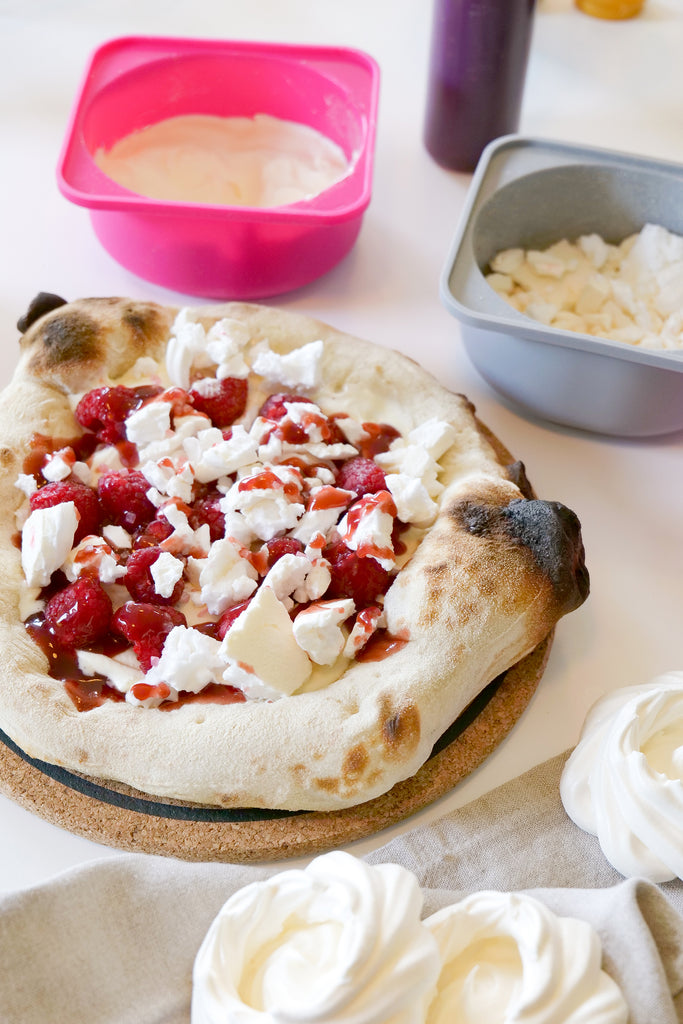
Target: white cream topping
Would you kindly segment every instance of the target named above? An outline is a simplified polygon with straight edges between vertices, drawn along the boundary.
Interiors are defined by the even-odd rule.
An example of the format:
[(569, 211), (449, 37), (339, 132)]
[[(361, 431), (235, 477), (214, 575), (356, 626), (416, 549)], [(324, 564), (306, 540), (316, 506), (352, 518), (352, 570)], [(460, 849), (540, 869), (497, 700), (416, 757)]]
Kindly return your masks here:
[(227, 608), (248, 598), (257, 587), (258, 574), (249, 561), (242, 557), (240, 548), (229, 537), (214, 542), (200, 570), (199, 579), (201, 590), (201, 598), (211, 615), (219, 615)]
[(168, 401), (156, 400), (143, 405), (138, 409), (129, 414), (125, 422), (125, 428), (127, 440), (141, 447), (164, 439), (170, 430), (172, 406)]
[(356, 656), (377, 629), (386, 625), (386, 619), (383, 609), (378, 606), (370, 606), (357, 615), (344, 646), (343, 653), (345, 657), (352, 658)]
[(389, 864), (372, 867), (346, 853), (336, 851), (316, 858), (305, 870), (290, 870), (240, 889), (227, 902), (212, 925), (195, 959), (191, 1024), (216, 1024), (239, 1020), (243, 1024), (415, 1024), (424, 1021), (426, 1005), (440, 968), (436, 942), (420, 919), (422, 896), (414, 876), (401, 866)]
[(164, 682), (175, 691), (185, 691), (197, 693), (210, 683), (222, 681), (223, 663), (220, 656), (221, 642), (190, 627), (179, 625), (173, 627), (166, 638), (161, 656), (156, 664), (149, 669), (143, 681), (151, 686)]
[(604, 854), (614, 868), (626, 877), (644, 877), (656, 883), (683, 877), (683, 672), (671, 672), (657, 677), (646, 685), (621, 688), (609, 693), (595, 704), (586, 718), (579, 742), (566, 763), (561, 780), (560, 793), (566, 812), (579, 827), (597, 836)]
[(167, 551), (163, 551), (149, 569), (154, 585), (155, 593), (164, 598), (170, 598), (175, 586), (182, 577), (184, 569), (184, 562)]
[(216, 365), (216, 378), (220, 380), (228, 377), (247, 378), (249, 371), (249, 367), (243, 356), (243, 350), (250, 340), (248, 329), (240, 322), (231, 318), (224, 318), (212, 325), (207, 334), (207, 342), (206, 346), (208, 355)]
[(96, 450), (90, 458), (90, 469), (96, 484), (96, 481), (99, 476), (109, 472), (119, 472), (124, 470), (125, 468), (121, 460), (120, 454), (117, 448), (113, 446), (106, 446), (106, 447)]
[(76, 460), (74, 450), (68, 446), (47, 456), (45, 464), (41, 471), (43, 476), (47, 481), (52, 482), (64, 480), (71, 475)]
[(410, 523), (428, 525), (434, 520), (438, 510), (436, 502), (431, 498), (427, 489), (420, 478), (412, 477), (402, 473), (385, 475), (386, 486), (394, 501), (397, 511), (397, 516), (403, 523)]
[(71, 550), (79, 519), (78, 513), (74, 502), (69, 501), (45, 508), (38, 508), (31, 512), (23, 527), (21, 556), (23, 570), (28, 587), (43, 587), (49, 583), (52, 573), (63, 565)]
[(203, 325), (196, 320), (194, 314), (186, 307), (178, 312), (171, 329), (171, 334), (166, 349), (165, 361), (167, 374), (172, 385), (188, 389), (190, 385), (190, 374), (192, 369), (210, 365), (210, 360), (206, 348), (206, 333)]
[(110, 657), (101, 653), (85, 650), (78, 650), (77, 655), (78, 667), (86, 676), (97, 675), (104, 677), (114, 688), (123, 693), (127, 693), (133, 685), (143, 680), (144, 674), (138, 666), (132, 666), (121, 660), (120, 656)]
[(318, 339), (284, 354), (278, 354), (266, 344), (260, 346), (252, 363), (253, 372), (288, 389), (303, 389), (314, 388), (319, 382), (319, 365), (323, 350), (323, 343)]
[(203, 524), (196, 530), (190, 526), (186, 513), (172, 502), (160, 506), (159, 515), (164, 517), (173, 528), (173, 532), (168, 537), (161, 541), (159, 546), (164, 550), (176, 555), (180, 554), (191, 555), (197, 558), (207, 557), (211, 549), (210, 528), (207, 524)]
[(102, 535), (110, 544), (119, 549), (130, 549), (132, 546), (132, 539), (130, 534), (123, 527), (112, 524), (106, 524), (102, 529)]
[(242, 689), (246, 696), (259, 699), (272, 699), (293, 693), (311, 676), (312, 664), (305, 652), (297, 643), (289, 614), (284, 604), (278, 600), (271, 587), (262, 586), (225, 635), (220, 653), (227, 664), (223, 677), (224, 681)]
[(331, 581), (329, 563), (320, 558), (310, 558), (305, 554), (288, 553), (281, 556), (268, 571), (262, 582), (262, 586), (271, 588), (279, 600), (286, 604), (290, 598), (302, 603), (316, 600), (323, 596)]
[(374, 460), (384, 469), (387, 489), (394, 499), (398, 518), (403, 522), (427, 526), (434, 520), (438, 510), (436, 500), (443, 488), (438, 479), (440, 468), (439, 461), (455, 441), (456, 434), (455, 429), (450, 423), (431, 418), (412, 430), (405, 438), (397, 438), (391, 445), (388, 451), (377, 455)]
[(302, 481), (297, 471), (287, 466), (257, 466), (255, 471), (235, 482), (220, 503), (221, 510), (225, 513), (232, 511), (241, 513), (254, 536), (264, 541), (270, 540), (280, 533), (293, 530), (305, 510), (305, 506), (300, 500), (302, 488)]
[(104, 538), (94, 535), (90, 535), (83, 538), (76, 547), (72, 548), (65, 560), (62, 567), (68, 580), (74, 582), (85, 569), (93, 569), (97, 572), (100, 582), (109, 584), (115, 582), (126, 574), (125, 566), (120, 565), (110, 546)]
[(38, 485), (33, 475), (20, 473), (15, 480), (15, 486), (28, 498), (38, 489)]
[(542, 902), (522, 893), (478, 892), (428, 918), (425, 923), (438, 941), (442, 963), (437, 989), (426, 1018), (427, 1024), (548, 1024), (626, 1024), (628, 1009), (616, 983), (601, 968), (601, 945), (597, 933), (583, 920), (555, 916)]
[(335, 599), (337, 600), (320, 601), (305, 608), (297, 614), (293, 622), (293, 631), (296, 642), (308, 655), (313, 662), (320, 665), (332, 665), (343, 651), (346, 640), (346, 634), (342, 628), (343, 624), (355, 610), (355, 602), (350, 599)]
[(338, 523), (338, 533), (348, 548), (365, 556), (373, 557), (384, 568), (390, 570), (395, 564), (392, 540), (393, 516), (385, 509), (384, 504), (378, 496), (383, 494), (387, 497), (386, 491), (376, 494), (367, 494), (352, 505), (348, 512)]
[(207, 333), (189, 309), (183, 308), (177, 315), (171, 330), (171, 336), (166, 352), (166, 371), (171, 383), (180, 387), (189, 388), (191, 369), (205, 369), (215, 364), (215, 378), (237, 377), (242, 378), (248, 376), (249, 368), (243, 357), (243, 351), (250, 339), (249, 333), (244, 325), (230, 318), (224, 318), (212, 325)]
[(210, 204), (266, 208), (285, 205), (315, 196), (346, 176), (349, 171), (349, 163), (340, 147), (329, 138), (308, 125), (260, 113), (253, 117), (223, 117), (201, 114), (189, 114), (164, 119), (121, 138), (107, 150), (100, 148), (95, 154), (95, 163), (113, 180), (138, 194), (157, 199)]
[(197, 481), (204, 483), (212, 482), (252, 465), (257, 461), (258, 441), (239, 424), (232, 427), (231, 438), (224, 439), (221, 432), (215, 428), (211, 428), (186, 441), (184, 445), (185, 452), (192, 463)]
[(169, 460), (180, 468), (186, 461), (184, 449), (187, 440), (209, 428), (210, 420), (202, 414), (195, 414), (175, 417), (172, 431), (163, 436), (138, 444), (138, 451), (141, 464)]

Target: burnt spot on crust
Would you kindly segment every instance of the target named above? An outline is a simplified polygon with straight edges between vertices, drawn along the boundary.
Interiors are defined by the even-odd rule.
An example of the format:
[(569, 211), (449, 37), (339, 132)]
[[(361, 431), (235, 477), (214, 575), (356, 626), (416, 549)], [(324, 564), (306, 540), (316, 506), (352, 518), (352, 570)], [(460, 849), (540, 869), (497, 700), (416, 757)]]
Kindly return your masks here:
[(405, 703), (398, 707), (393, 703), (390, 695), (385, 694), (380, 699), (374, 735), (366, 742), (360, 741), (348, 750), (344, 756), (339, 775), (310, 776), (310, 769), (300, 765), (292, 771), (298, 784), (302, 785), (308, 781), (319, 792), (348, 796), (376, 783), (383, 774), (383, 768), (373, 764), (373, 752), (381, 751), (380, 762), (402, 761), (408, 759), (418, 746), (420, 737), (420, 716), (418, 708), (413, 703)]
[(98, 343), (102, 328), (97, 321), (82, 310), (70, 310), (61, 315), (57, 315), (49, 319), (41, 329), (40, 369), (53, 369), (68, 363), (87, 363), (97, 358), (99, 351)]
[(135, 336), (145, 335), (147, 324), (147, 317), (139, 310), (130, 309), (125, 311), (122, 318), (125, 325), (130, 331)]
[(122, 315), (123, 326), (128, 330), (133, 341), (140, 351), (144, 351), (150, 338), (154, 338), (163, 331), (163, 322), (158, 308), (151, 305), (139, 303), (125, 309)]
[(420, 716), (418, 708), (411, 703), (396, 707), (392, 704), (390, 696), (383, 696), (381, 703), (379, 722), (380, 726), (380, 739), (386, 755), (389, 760), (403, 758), (414, 750), (418, 746), (420, 735)]
[(21, 316), (17, 322), (17, 328), (22, 334), (34, 323), (48, 313), (55, 309), (67, 304), (67, 300), (56, 294), (47, 292), (39, 292), (31, 301), (26, 312)]
[(575, 513), (561, 503), (535, 499), (514, 499), (504, 508), (467, 501), (455, 506), (450, 513), (467, 532), (479, 537), (504, 535), (508, 540), (527, 549), (539, 569), (551, 583), (563, 615), (579, 607), (588, 596), (590, 584), (579, 520)]
[(512, 501), (503, 511), (504, 519), (509, 525), (511, 535), (515, 537), (533, 553), (536, 561), (551, 580), (563, 607), (570, 609), (580, 606), (588, 595), (590, 587), (589, 575), (585, 562), (585, 552), (582, 540), (580, 521), (574, 512), (561, 503), (538, 500), (525, 501), (521, 499)]
[(482, 536), (494, 533), (496, 521), (500, 510), (494, 507), (476, 503), (471, 501), (465, 501), (455, 506), (449, 513), (465, 531), (475, 536)]
[(469, 413), (474, 416), (476, 412), (475, 406), (469, 398), (463, 393), (458, 392), (454, 394), (462, 401), (464, 409)]
[(506, 473), (511, 482), (517, 486), (524, 498), (531, 500), (536, 496), (526, 474), (526, 469), (523, 462), (517, 460), (506, 466)]
[(28, 367), (31, 373), (51, 385), (73, 391), (85, 390), (94, 378), (105, 372), (115, 379), (128, 370), (141, 355), (158, 357), (168, 336), (173, 315), (171, 308), (114, 297), (103, 297), (78, 300), (58, 307), (35, 321), (22, 337), (21, 345), (29, 354)]

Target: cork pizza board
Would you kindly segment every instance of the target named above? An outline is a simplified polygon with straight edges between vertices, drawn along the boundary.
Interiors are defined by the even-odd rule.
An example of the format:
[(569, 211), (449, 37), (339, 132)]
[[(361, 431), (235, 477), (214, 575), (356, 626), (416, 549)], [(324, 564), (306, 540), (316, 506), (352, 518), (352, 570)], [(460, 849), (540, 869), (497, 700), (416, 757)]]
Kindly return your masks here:
[(533, 695), (545, 669), (552, 642), (552, 633), (528, 656), (493, 681), (448, 730), (435, 747), (430, 758), (414, 776), (395, 785), (388, 793), (358, 806), (334, 812), (297, 812), (227, 809), (193, 805), (152, 797), (119, 784), (95, 780), (28, 757), (0, 731), (0, 792), (48, 822), (94, 842), (128, 851), (171, 856), (190, 861), (257, 862), (312, 855), (377, 833), (419, 811), (448, 793), (494, 751), (523, 713)]

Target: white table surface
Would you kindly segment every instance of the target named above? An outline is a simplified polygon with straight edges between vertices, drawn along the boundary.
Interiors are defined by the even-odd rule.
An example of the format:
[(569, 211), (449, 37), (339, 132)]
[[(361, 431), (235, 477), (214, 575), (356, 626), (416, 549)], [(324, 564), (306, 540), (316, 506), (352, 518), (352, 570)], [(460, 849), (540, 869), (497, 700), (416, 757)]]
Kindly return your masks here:
[[(426, 154), (421, 141), (431, 13), (428, 0), (98, 0), (0, 0), (0, 385), (8, 382), (17, 358), (16, 321), (37, 291), (53, 291), (67, 298), (110, 294), (174, 302), (192, 301), (144, 282), (117, 265), (97, 243), (86, 211), (62, 199), (55, 184), (55, 165), (73, 98), (89, 53), (104, 40), (126, 34), (184, 35), (349, 45), (366, 50), (378, 60), (382, 76), (373, 197), (356, 247), (341, 265), (310, 286), (270, 302), (322, 318), (338, 327), (416, 357), (446, 385), (471, 397), (483, 419), (525, 463), (539, 495), (571, 506), (582, 520), (593, 591), (586, 605), (561, 622), (543, 682), (522, 720), (490, 759), (451, 794), (396, 829), (428, 822), (575, 744), (587, 708), (603, 693), (618, 686), (643, 683), (659, 672), (683, 668), (683, 434), (644, 441), (608, 439), (529, 420), (501, 402), (471, 367), (461, 345), (458, 325), (439, 303), (438, 281), (471, 177), (439, 169)], [(647, 0), (644, 15), (628, 22), (602, 22), (575, 11), (570, 0), (539, 0), (520, 131), (683, 162), (683, 0)], [(70, 867), (119, 852), (63, 832), (0, 796), (0, 890), (15, 890), (50, 878)], [(350, 846), (360, 854), (386, 841), (395, 829)]]

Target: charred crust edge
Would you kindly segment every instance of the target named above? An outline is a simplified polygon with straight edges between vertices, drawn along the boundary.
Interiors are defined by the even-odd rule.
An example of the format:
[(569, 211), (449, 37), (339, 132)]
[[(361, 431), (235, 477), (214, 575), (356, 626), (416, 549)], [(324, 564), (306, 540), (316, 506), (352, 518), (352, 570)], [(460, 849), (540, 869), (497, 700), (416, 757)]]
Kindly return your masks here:
[(72, 310), (51, 318), (41, 327), (40, 338), (44, 355), (42, 361), (45, 366), (54, 367), (73, 362), (86, 363), (98, 357), (98, 342), (102, 329), (98, 321), (81, 310)]
[(527, 549), (535, 564), (552, 585), (563, 614), (580, 606), (587, 598), (590, 587), (589, 574), (585, 564), (585, 554), (579, 519), (574, 512), (561, 503), (537, 499), (513, 499), (505, 508), (466, 501), (455, 506), (451, 512), (455, 520), (469, 533), (482, 538), (501, 536)]
[(517, 486), (524, 498), (530, 500), (535, 498), (535, 493), (526, 473), (526, 467), (522, 461), (517, 460), (506, 466), (506, 473), (511, 482)]
[(67, 304), (67, 300), (54, 293), (40, 291), (31, 301), (25, 313), (21, 316), (17, 322), (17, 328), (22, 334), (26, 332), (31, 325), (53, 310)]

